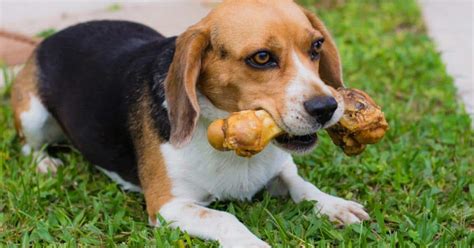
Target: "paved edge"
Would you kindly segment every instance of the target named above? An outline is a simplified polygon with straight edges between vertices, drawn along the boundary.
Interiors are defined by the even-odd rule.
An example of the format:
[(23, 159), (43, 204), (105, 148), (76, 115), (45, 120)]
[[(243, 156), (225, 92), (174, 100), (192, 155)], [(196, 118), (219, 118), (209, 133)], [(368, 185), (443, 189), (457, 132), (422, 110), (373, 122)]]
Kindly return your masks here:
[(418, 2), (422, 10), (424, 19), (430, 36), (434, 41), (437, 47), (440, 52), (448, 73), (453, 77), (457, 92), (458, 98), (464, 105), (465, 109), (471, 118), (471, 126), (474, 130), (474, 92), (473, 69), (474, 60), (473, 47), (473, 36), (474, 32), (473, 21), (473, 16), (474, 4), (472, 0), (419, 0)]

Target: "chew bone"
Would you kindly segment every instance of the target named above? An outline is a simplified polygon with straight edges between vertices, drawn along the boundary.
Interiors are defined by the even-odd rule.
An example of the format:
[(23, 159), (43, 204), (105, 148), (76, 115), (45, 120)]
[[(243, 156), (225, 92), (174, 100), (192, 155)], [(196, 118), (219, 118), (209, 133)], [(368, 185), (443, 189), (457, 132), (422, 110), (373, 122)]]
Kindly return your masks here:
[[(345, 105), (345, 111), (339, 122), (326, 130), (334, 143), (342, 148), (345, 154), (352, 156), (357, 155), (364, 151), (366, 144), (372, 144), (376, 143), (382, 139), (388, 127), (383, 113), (380, 108), (365, 92), (355, 89), (349, 89), (341, 88), (333, 91), (337, 98), (342, 97)], [(238, 156), (250, 157), (262, 151), (269, 142), (278, 135), (283, 134), (283, 130), (280, 129), (272, 118), (270, 114), (263, 110), (254, 111), (250, 110), (233, 113), (226, 119), (219, 119), (210, 124), (208, 128), (208, 138), (209, 142), (215, 149), (223, 151), (234, 150)]]
[(366, 144), (373, 144), (379, 142), (383, 137), (388, 128), (388, 124), (381, 109), (365, 92), (355, 89), (338, 88), (338, 93), (342, 95), (345, 105), (345, 110), (344, 114), (338, 123), (327, 129), (328, 133), (335, 144), (341, 147), (346, 154), (351, 156), (359, 154), (365, 150)]
[(264, 110), (253, 111), (249, 110), (234, 113), (226, 119), (220, 119), (213, 122), (208, 128), (208, 138), (209, 142), (215, 149), (223, 151), (231, 150), (235, 150), (237, 155), (245, 157), (250, 157), (263, 150), (268, 143), (274, 138), (283, 132), (276, 124), (270, 115)]

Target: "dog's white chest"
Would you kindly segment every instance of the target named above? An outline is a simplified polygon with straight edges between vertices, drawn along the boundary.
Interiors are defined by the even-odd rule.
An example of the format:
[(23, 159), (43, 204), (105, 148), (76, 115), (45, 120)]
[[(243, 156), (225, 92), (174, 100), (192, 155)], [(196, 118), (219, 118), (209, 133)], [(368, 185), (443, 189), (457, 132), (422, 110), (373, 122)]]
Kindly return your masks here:
[(244, 158), (236, 156), (233, 152), (223, 152), (215, 150), (208, 144), (206, 133), (206, 125), (199, 123), (193, 139), (190, 144), (181, 149), (176, 149), (169, 144), (164, 144), (160, 147), (164, 157), (168, 174), (171, 179), (172, 185), (172, 195), (177, 196), (184, 197), (203, 202), (207, 202), (217, 199), (231, 199), (248, 200), (261, 189), (274, 177), (281, 171), (283, 165), (288, 161), (292, 159), (291, 155), (272, 145), (270, 145), (262, 152), (251, 158)]

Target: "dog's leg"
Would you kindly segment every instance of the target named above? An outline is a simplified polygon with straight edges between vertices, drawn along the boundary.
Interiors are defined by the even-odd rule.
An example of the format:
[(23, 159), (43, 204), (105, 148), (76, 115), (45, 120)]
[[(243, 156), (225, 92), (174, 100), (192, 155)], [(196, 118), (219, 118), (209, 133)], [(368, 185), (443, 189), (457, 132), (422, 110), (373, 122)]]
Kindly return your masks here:
[(173, 227), (185, 231), (191, 235), (210, 240), (217, 240), (222, 247), (251, 247), (260, 248), (271, 247), (259, 239), (252, 233), (234, 216), (226, 212), (209, 209), (186, 200), (175, 199), (162, 206), (159, 212), (162, 217)]
[(364, 220), (369, 219), (369, 215), (364, 211), (364, 207), (360, 204), (352, 201), (344, 200), (344, 199), (327, 194), (321, 191), (314, 185), (304, 180), (297, 172), (297, 166), (292, 162), (286, 165), (280, 174), (279, 177), (284, 185), (288, 188), (291, 198), (297, 203), (306, 200), (312, 200), (316, 201), (316, 207), (320, 214), (323, 214), (328, 216), (330, 220), (344, 224), (358, 223)]
[[(159, 213), (172, 227), (188, 232), (191, 235), (206, 239), (219, 241), (223, 247), (269, 247), (267, 244), (259, 239), (253, 234), (234, 216), (226, 212), (209, 209), (196, 204), (191, 199), (182, 200), (172, 195), (171, 188), (171, 183), (168, 178), (163, 164), (158, 149), (155, 149), (153, 154), (146, 158), (139, 167), (141, 184), (145, 197), (150, 224), (154, 226), (160, 225), (155, 214)], [(153, 147), (152, 145), (147, 147)]]
[(50, 171), (53, 175), (57, 172), (57, 168), (63, 164), (61, 160), (52, 157), (45, 151), (43, 151), (43, 147), (46, 145), (61, 141), (62, 139), (62, 132), (59, 126), (37, 97), (35, 96), (30, 96), (30, 106), (28, 110), (21, 113), (19, 120), (21, 129), (21, 133), (24, 139), (24, 145), (22, 148), (23, 155), (27, 156), (32, 154), (37, 167), (36, 169), (38, 173), (46, 174)]
[(34, 58), (30, 60), (16, 78), (12, 88), (12, 92), (11, 101), (14, 114), (15, 126), (21, 142), (23, 145), (22, 152), (25, 156), (33, 154), (37, 167), (37, 171), (41, 173), (47, 173), (49, 172), (56, 173), (58, 167), (63, 163), (58, 159), (50, 157), (47, 153), (42, 150), (45, 145), (54, 143), (64, 140), (63, 132), (56, 121), (48, 111), (41, 100), (36, 89), (38, 84), (36, 64)]
[[(144, 193), (150, 224), (156, 226), (159, 224), (156, 215), (158, 213), (168, 222), (170, 226), (187, 232), (191, 235), (206, 239), (219, 241), (222, 247), (245, 247), (264, 248), (271, 247), (259, 239), (253, 234), (234, 216), (228, 213), (214, 210), (206, 208), (194, 203), (192, 198), (188, 196), (185, 200), (174, 195), (172, 190), (173, 184), (167, 170), (164, 158), (161, 152), (160, 139), (154, 129), (150, 116), (145, 114), (140, 117), (144, 119), (141, 124), (142, 128), (137, 131), (142, 132), (137, 136), (141, 138), (136, 141), (138, 160), (138, 168), (141, 186)], [(145, 113), (149, 113), (146, 104), (140, 109)]]

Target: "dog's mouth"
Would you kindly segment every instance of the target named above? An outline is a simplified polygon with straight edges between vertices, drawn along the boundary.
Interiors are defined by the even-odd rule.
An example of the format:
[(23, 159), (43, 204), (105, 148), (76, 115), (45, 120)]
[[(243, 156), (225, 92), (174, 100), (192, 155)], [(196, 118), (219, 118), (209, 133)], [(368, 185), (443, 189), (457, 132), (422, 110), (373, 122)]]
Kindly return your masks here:
[(275, 138), (275, 140), (278, 144), (281, 147), (290, 151), (296, 152), (299, 153), (303, 153), (311, 151), (315, 146), (317, 144), (318, 138), (317, 133), (300, 136), (296, 136), (286, 133), (283, 134)]

